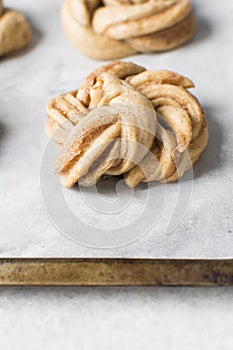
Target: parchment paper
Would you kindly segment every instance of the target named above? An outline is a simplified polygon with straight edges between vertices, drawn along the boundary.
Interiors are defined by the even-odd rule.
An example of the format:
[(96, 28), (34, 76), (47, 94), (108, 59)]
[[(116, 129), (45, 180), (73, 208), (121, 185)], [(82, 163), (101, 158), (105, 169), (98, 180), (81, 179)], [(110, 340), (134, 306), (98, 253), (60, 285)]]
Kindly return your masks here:
[[(0, 64), (0, 236), (0, 257), (147, 257), (162, 258), (218, 258), (233, 257), (233, 174), (233, 93), (233, 41), (232, 37), (233, 27), (233, 3), (228, 0), (193, 1), (199, 24), (197, 36), (187, 45), (175, 51), (159, 54), (138, 55), (127, 59), (151, 69), (170, 69), (185, 75), (193, 80), (196, 86), (193, 92), (199, 99), (205, 111), (209, 124), (209, 132), (210, 136), (208, 148), (194, 168), (194, 180), (191, 174), (179, 184), (175, 183), (167, 186), (155, 184), (152, 188), (153, 197), (149, 201), (150, 207), (140, 217), (140, 230), (145, 231), (154, 214), (156, 218), (166, 192), (165, 210), (154, 228), (133, 243), (110, 249), (96, 249), (78, 244), (61, 234), (51, 222), (46, 212), (41, 195), (40, 184), (41, 164), (48, 140), (43, 128), (46, 120), (45, 106), (49, 98), (56, 96), (62, 92), (76, 89), (85, 75), (102, 62), (87, 59), (77, 52), (68, 42), (61, 28), (59, 11), (62, 1), (52, 1), (42, 0), (38, 2), (10, 0), (7, 5), (21, 10), (28, 16), (33, 28), (33, 43), (24, 53), (1, 59)], [(77, 188), (63, 192), (64, 196), (72, 207), (91, 225), (91, 213), (83, 211), (81, 192)], [(135, 229), (130, 223), (130, 210), (144, 203), (147, 189), (142, 185), (136, 192), (136, 202), (117, 219), (122, 226), (129, 224), (127, 236), (133, 234)], [(172, 230), (168, 232), (166, 225), (174, 208), (180, 188), (182, 193), (181, 204), (173, 217)], [(110, 185), (102, 186), (101, 195), (110, 202), (116, 194)], [(112, 221), (108, 218), (103, 222), (98, 213), (93, 218), (94, 226), (99, 222), (107, 227)], [(128, 193), (122, 189), (123, 200), (127, 200)], [(98, 229), (95, 236), (98, 242)]]

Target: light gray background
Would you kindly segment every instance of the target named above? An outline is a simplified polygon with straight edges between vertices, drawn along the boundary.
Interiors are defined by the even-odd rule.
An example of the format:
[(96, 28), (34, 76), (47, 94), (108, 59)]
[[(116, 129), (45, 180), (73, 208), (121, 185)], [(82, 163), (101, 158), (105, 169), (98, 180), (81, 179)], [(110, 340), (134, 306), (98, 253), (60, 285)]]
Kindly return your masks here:
[(232, 332), (233, 324), (233, 305), (231, 288), (131, 288), (120, 287), (116, 288), (0, 288), (1, 301), (0, 306), (0, 327), (1, 349), (6, 350), (20, 349), (47, 350), (79, 349), (86, 350), (107, 349), (116, 350), (122, 349), (129, 350), (172, 350), (232, 350), (233, 338)]
[[(0, 345), (2, 349), (24, 348), (37, 349), (58, 349), (69, 348), (94, 349), (98, 348), (107, 349), (155, 349), (232, 349), (233, 304), (231, 288), (165, 288), (0, 288)], [(76, 245), (61, 236), (51, 225), (42, 207), (39, 192), (39, 167), (38, 160), (47, 140), (44, 134), (44, 107), (48, 98), (68, 89), (76, 87), (75, 82), (80, 80), (93, 66), (94, 62), (79, 55), (67, 42), (60, 28), (59, 15), (60, 1), (41, 0), (37, 2), (9, 0), (6, 4), (21, 9), (27, 14), (34, 26), (34, 39), (31, 48), (24, 54), (0, 61), (1, 101), (0, 119), (1, 123), (0, 155), (1, 173), (0, 189), (1, 193), (1, 239), (0, 256), (50, 256), (54, 254), (62, 256), (92, 254)], [(210, 256), (233, 257), (232, 228), (232, 111), (233, 107), (232, 90), (232, 27), (233, 3), (229, 0), (195, 0), (194, 4), (199, 20), (199, 32), (193, 42), (181, 49), (166, 54), (139, 56), (131, 59), (150, 68), (169, 68), (185, 74), (196, 82), (195, 93), (204, 105), (210, 128), (210, 141), (208, 149), (195, 169), (196, 177), (192, 205), (181, 230), (186, 233), (185, 239), (174, 241), (172, 255), (179, 257), (185, 252), (187, 256), (204, 255), (208, 249)], [(135, 255), (142, 256), (141, 246), (146, 242), (141, 241), (134, 248)], [(124, 249), (118, 254), (123, 256), (128, 253)], [(205, 232), (213, 239), (207, 239)]]

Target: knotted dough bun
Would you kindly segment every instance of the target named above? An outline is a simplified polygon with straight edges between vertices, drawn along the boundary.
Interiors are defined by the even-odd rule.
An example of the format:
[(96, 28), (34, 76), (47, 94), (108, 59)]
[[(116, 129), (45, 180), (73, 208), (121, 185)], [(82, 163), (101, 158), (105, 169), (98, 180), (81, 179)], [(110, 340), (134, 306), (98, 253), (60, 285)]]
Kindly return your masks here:
[(62, 21), (65, 32), (73, 44), (83, 53), (91, 58), (100, 59), (112, 59), (126, 56), (142, 52), (164, 51), (173, 49), (187, 42), (194, 35), (196, 28), (196, 23), (191, 4), (189, 0), (104, 0), (103, 2), (99, 0), (66, 0), (62, 9)]
[(112, 175), (123, 174), (127, 185), (132, 187), (142, 182), (154, 181), (169, 182), (177, 180), (196, 162), (207, 145), (208, 137), (207, 123), (204, 114), (198, 101), (187, 89), (195, 87), (191, 80), (171, 71), (148, 71), (141, 67), (129, 62), (113, 62), (107, 65), (99, 67), (86, 77), (80, 89), (60, 96), (50, 101), (47, 107), (48, 119), (46, 127), (47, 132), (54, 142), (62, 145), (62, 151), (56, 165), (63, 185), (69, 187), (78, 182), (84, 186), (91, 186), (98, 182), (103, 174)]

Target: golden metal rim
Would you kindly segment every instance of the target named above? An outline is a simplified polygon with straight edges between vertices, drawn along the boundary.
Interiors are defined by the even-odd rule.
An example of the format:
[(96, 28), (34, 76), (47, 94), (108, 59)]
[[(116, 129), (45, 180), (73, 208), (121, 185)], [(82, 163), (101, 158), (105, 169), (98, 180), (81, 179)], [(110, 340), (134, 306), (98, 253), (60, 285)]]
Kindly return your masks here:
[(205, 260), (183, 259), (136, 259), (114, 258), (0, 258), (0, 285), (17, 285), (58, 286), (228, 286), (233, 285), (233, 259)]

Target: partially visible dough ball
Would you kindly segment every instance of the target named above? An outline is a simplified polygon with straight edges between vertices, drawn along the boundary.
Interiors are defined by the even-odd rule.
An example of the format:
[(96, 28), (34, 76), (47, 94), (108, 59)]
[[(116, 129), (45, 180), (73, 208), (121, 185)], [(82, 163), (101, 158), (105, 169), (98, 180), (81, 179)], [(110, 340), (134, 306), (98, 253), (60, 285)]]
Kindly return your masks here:
[[(29, 25), (25, 17), (19, 12), (12, 10), (9, 9), (5, 10), (0, 18), (0, 56), (2, 56), (21, 49), (28, 45), (31, 39), (31, 30)], [(2, 4), (1, 0), (0, 1), (0, 10)]]

